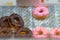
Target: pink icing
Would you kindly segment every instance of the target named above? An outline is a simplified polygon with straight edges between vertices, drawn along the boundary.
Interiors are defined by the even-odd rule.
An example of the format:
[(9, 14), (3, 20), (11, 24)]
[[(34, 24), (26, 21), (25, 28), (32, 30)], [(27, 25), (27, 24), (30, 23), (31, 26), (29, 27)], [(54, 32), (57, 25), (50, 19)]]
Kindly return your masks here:
[(47, 38), (47, 35), (33, 35), (35, 39), (36, 38)]
[[(34, 29), (33, 30), (33, 37), (36, 38), (44, 38), (48, 37), (48, 30), (44, 27), (38, 27)], [(41, 35), (40, 36), (38, 32), (40, 31), (40, 30), (44, 33)]]
[(55, 35), (56, 31), (60, 31), (60, 28), (53, 28), (55, 29), (51, 30), (50, 34), (52, 38), (60, 38), (60, 35), (56, 35), (56, 33)]
[[(49, 12), (48, 8), (44, 7), (39, 7), (41, 6), (38, 7), (33, 10), (33, 14), (39, 16), (46, 16), (50, 13)], [(42, 10), (43, 10), (43, 12), (38, 12)]]

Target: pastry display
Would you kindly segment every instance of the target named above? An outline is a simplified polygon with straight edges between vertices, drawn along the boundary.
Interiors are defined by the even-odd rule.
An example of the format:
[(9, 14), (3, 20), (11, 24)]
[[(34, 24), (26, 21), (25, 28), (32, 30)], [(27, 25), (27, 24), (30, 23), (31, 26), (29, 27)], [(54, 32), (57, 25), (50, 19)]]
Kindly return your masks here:
[(49, 15), (49, 11), (47, 7), (39, 6), (35, 8), (34, 7), (33, 13), (33, 17), (34, 17), (38, 19), (44, 19), (48, 17)]
[(15, 37), (18, 38), (28, 38), (32, 37), (32, 31), (28, 28), (21, 28), (15, 33)]
[[(7, 2), (7, 5), (10, 5), (10, 6), (2, 6), (0, 7), (1, 10), (0, 10), (0, 39), (4, 39), (5, 40), (7, 39), (7, 40), (11, 40), (11, 39), (20, 39), (20, 40), (24, 40), (26, 38), (26, 40), (29, 40), (30, 39), (30, 40), (60, 40), (60, 27), (59, 26), (60, 26), (59, 22), (60, 23), (60, 20), (59, 19), (60, 19), (60, 16), (59, 17), (60, 13), (59, 13), (60, 11), (59, 11), (60, 6), (59, 5), (55, 5), (55, 4), (45, 4), (43, 3), (41, 4), (40, 3), (38, 4), (39, 1), (41, 1), (41, 0), (39, 0), (38, 2), (36, 2), (36, 0), (33, 0), (33, 1), (32, 0), (30, 4), (32, 4), (33, 3), (33, 1), (36, 2), (36, 3), (34, 3), (33, 5), (27, 6), (27, 5), (20, 5), (20, 6), (11, 6), (12, 4), (11, 2)], [(34, 5), (35, 4), (37, 3), (37, 5)], [(22, 3), (22, 2), (21, 3)], [(23, 2), (24, 3), (24, 2)], [(59, 11), (59, 12), (58, 12)], [(52, 29), (53, 28), (53, 29)], [(51, 30), (52, 29), (52, 30)]]

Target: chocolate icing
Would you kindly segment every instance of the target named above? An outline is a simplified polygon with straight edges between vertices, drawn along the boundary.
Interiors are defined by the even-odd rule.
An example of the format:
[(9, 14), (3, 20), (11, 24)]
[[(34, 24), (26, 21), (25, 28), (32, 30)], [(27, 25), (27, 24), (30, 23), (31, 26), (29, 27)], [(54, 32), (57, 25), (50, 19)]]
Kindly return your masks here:
[(14, 14), (10, 15), (9, 19), (10, 23), (14, 26), (23, 27), (24, 26), (24, 22), (21, 16), (17, 14), (12, 13)]
[(11, 32), (10, 28), (5, 28), (7, 27), (0, 29), (0, 38), (10, 38), (12, 36), (12, 32)]
[(15, 33), (15, 37), (18, 38), (25, 38), (30, 37), (28, 38), (32, 37), (32, 31), (28, 28), (21, 28)]
[(10, 27), (8, 20), (10, 18), (7, 16), (5, 16), (1, 18), (0, 21), (0, 27)]

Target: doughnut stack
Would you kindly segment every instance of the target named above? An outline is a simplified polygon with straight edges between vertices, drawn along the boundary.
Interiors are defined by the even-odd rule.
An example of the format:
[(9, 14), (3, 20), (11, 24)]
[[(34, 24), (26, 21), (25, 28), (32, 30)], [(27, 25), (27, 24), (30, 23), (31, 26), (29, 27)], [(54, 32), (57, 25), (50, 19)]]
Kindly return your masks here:
[(9, 16), (5, 16), (0, 18), (0, 38), (11, 38), (13, 33), (14, 35), (14, 37), (19, 38), (23, 37), (24, 38), (28, 37), (32, 37), (32, 31), (28, 28), (24, 27), (24, 22), (21, 16), (17, 14), (14, 13)]

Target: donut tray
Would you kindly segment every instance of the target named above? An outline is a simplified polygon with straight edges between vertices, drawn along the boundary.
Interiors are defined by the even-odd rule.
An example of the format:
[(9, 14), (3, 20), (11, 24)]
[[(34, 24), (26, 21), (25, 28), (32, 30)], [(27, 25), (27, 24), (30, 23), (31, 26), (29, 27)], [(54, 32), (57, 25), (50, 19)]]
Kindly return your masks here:
[[(44, 20), (37, 20), (37, 19), (33, 18), (33, 16), (32, 16), (32, 12), (34, 8), (33, 6), (25, 7), (23, 8), (23, 7), (19, 7), (19, 6), (0, 6), (0, 18), (4, 16), (8, 16), (11, 15), (12, 13), (16, 13), (19, 14), (23, 19), (24, 20), (24, 25), (25, 25), (25, 27), (27, 27), (30, 28), (31, 30), (36, 27), (43, 26), (46, 27), (50, 31), (51, 28), (59, 27), (60, 26), (60, 6), (59, 5), (48, 5), (48, 8), (50, 13), (50, 17)], [(16, 39), (13, 39), (14, 37), (11, 38), (9, 39), (6, 39), (6, 40), (16, 40)], [(50, 38), (48, 38), (46, 40), (50, 40)], [(34, 40), (33, 38), (29, 40)], [(20, 39), (17, 39), (17, 40), (20, 40)], [(21, 40), (24, 40), (24, 39), (21, 39)], [(28, 40), (28, 39), (25, 39)], [(5, 39), (4, 39), (5, 40)], [(36, 40), (36, 39), (35, 39)], [(39, 39), (38, 39), (39, 40)], [(42, 39), (41, 40), (42, 40)]]

